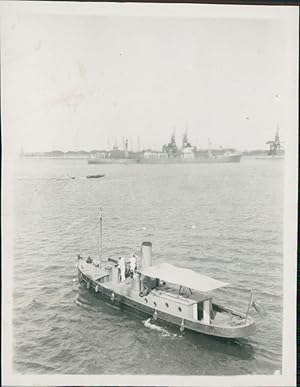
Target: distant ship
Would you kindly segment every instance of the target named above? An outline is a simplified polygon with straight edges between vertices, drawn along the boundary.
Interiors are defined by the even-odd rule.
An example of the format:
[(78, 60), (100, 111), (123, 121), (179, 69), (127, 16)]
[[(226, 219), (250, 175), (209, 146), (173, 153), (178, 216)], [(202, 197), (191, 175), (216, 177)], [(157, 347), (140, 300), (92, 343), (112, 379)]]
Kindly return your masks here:
[(254, 150), (252, 151), (244, 152), (243, 157), (247, 158), (256, 159), (284, 159), (285, 153), (283, 146), (283, 142), (280, 140), (279, 133), (279, 129), (278, 127), (273, 140), (270, 140), (265, 143), (269, 146), (269, 150)]
[(279, 134), (279, 128), (277, 128), (277, 129), (274, 140), (268, 141), (265, 143), (269, 145), (269, 149), (268, 156), (270, 156), (274, 158), (283, 158), (284, 156), (284, 150), (282, 146), (282, 142), (280, 141)]
[(127, 164), (131, 163), (150, 164), (166, 164), (189, 163), (227, 163), (240, 162), (242, 154), (232, 149), (209, 149), (198, 149), (192, 146), (188, 140), (187, 133), (184, 133), (181, 150), (177, 147), (174, 133), (171, 137), (170, 142), (162, 147), (162, 151), (145, 150), (141, 152), (130, 152), (128, 149), (128, 140), (125, 141), (125, 150), (119, 150), (116, 146), (110, 151), (104, 151), (92, 154), (88, 161), (89, 164), (108, 164), (112, 163)]

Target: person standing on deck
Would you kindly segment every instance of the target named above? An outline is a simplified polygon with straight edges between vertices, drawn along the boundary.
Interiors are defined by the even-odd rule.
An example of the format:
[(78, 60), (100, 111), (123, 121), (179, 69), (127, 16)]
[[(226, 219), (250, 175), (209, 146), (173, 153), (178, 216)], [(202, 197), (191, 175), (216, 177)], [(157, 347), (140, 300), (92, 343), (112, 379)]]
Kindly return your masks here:
[(119, 257), (119, 262), (118, 267), (119, 271), (120, 269), (121, 281), (125, 281), (125, 262), (124, 257)]
[(129, 260), (130, 264), (130, 274), (132, 278), (134, 274), (136, 269), (136, 256), (133, 254), (132, 254)]

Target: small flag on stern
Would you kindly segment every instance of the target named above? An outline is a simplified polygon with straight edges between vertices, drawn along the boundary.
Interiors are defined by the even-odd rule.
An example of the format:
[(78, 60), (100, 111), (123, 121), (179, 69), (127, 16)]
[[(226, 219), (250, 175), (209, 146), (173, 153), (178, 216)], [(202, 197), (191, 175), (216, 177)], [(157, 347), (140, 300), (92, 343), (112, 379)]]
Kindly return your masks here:
[(250, 304), (262, 318), (266, 313), (264, 309), (261, 305), (259, 305), (257, 301), (254, 300), (253, 292), (251, 292), (251, 304)]
[(266, 313), (263, 307), (257, 303), (258, 302), (253, 300), (252, 302), (252, 306), (261, 317), (264, 317)]

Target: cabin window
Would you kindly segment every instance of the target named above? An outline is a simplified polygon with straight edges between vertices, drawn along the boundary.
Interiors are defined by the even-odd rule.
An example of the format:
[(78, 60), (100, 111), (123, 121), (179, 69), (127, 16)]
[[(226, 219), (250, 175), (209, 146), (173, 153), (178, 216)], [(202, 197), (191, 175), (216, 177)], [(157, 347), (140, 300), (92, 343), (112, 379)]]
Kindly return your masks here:
[(146, 304), (148, 301), (148, 299), (146, 297), (145, 300)]
[(202, 320), (203, 318), (203, 302), (199, 302), (197, 307), (198, 311), (198, 320)]
[(154, 301), (153, 303), (156, 308), (157, 304), (157, 303)]
[(181, 307), (178, 307), (179, 312), (183, 312), (182, 311)]
[(168, 309), (169, 305), (168, 302), (167, 304), (166, 302), (165, 305)]

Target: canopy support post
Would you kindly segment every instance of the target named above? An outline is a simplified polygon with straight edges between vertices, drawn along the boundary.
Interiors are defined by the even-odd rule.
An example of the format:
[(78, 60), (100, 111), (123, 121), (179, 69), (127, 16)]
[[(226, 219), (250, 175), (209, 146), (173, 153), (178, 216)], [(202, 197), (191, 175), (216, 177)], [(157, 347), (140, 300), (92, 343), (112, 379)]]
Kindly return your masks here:
[(180, 285), (177, 296), (177, 299), (179, 297), (181, 289), (182, 289), (182, 286)]

